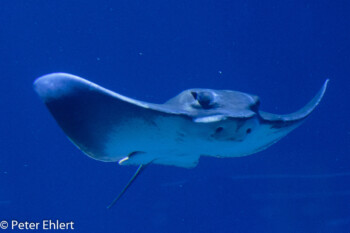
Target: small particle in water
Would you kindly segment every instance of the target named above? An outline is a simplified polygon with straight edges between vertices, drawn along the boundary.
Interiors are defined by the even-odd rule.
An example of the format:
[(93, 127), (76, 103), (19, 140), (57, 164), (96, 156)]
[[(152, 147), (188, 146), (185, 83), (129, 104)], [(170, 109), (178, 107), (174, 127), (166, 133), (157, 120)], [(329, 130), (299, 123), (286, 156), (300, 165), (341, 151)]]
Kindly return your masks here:
[(218, 72), (221, 76), (222, 72), (220, 69)]
[(8, 172), (6, 171), (2, 172), (5, 174), (8, 174)]
[(22, 166), (27, 167), (28, 167), (28, 164), (25, 164)]
[(99, 61), (101, 60), (100, 57), (97, 57), (96, 60)]
[(142, 56), (144, 54), (141, 52), (139, 52), (139, 55)]

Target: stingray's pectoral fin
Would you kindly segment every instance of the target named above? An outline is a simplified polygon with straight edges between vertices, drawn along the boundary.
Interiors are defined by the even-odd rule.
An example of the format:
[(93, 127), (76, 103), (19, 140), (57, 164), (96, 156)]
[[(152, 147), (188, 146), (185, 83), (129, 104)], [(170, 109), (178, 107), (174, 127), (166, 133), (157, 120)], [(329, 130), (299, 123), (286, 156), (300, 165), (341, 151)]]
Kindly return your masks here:
[(300, 124), (304, 119), (310, 115), (310, 114), (320, 102), (326, 90), (329, 80), (327, 79), (320, 90), (319, 91), (313, 99), (306, 105), (302, 108), (296, 112), (290, 114), (284, 115), (278, 115), (264, 112), (260, 111), (259, 113), (262, 119), (262, 121), (270, 125), (275, 128), (282, 128), (290, 126), (296, 126)]
[[(34, 83), (34, 89), (46, 105), (58, 124), (73, 143), (81, 150), (91, 157), (100, 161), (113, 162), (120, 160), (129, 149), (112, 153), (108, 150), (114, 150), (113, 139), (117, 128), (127, 128), (136, 129), (144, 126), (143, 122), (157, 115), (158, 112), (150, 109), (146, 103), (131, 99), (108, 90), (84, 79), (76, 76), (64, 73), (53, 73), (38, 78)], [(138, 119), (135, 124), (126, 126), (131, 119)], [(138, 165), (146, 162), (142, 161)]]
[[(115, 205), (115, 204), (123, 195), (131, 185), (141, 173), (145, 168), (148, 165), (144, 165), (140, 164), (138, 168), (134, 174), (130, 179), (128, 183), (126, 185), (118, 195), (107, 208), (109, 209)], [(128, 158), (127, 156), (126, 158)]]
[(298, 111), (290, 114), (284, 115), (278, 115), (259, 111), (260, 121), (260, 126), (252, 136), (254, 139), (252, 145), (254, 144), (255, 149), (252, 151), (255, 153), (263, 150), (275, 143), (300, 125), (310, 114), (320, 102), (326, 90), (327, 84), (329, 80), (326, 80), (323, 86), (312, 100), (306, 105)]

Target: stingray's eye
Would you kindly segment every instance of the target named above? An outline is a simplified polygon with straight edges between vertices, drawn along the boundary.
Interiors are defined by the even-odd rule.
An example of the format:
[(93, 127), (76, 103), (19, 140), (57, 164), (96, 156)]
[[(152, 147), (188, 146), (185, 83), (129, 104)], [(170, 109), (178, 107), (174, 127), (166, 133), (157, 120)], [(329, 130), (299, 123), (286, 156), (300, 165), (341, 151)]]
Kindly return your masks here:
[(252, 131), (251, 127), (250, 129), (249, 127), (246, 131), (247, 134), (250, 134)]
[(212, 93), (208, 91), (201, 91), (199, 92), (191, 92), (192, 95), (194, 99), (198, 101), (202, 108), (207, 109), (214, 107), (215, 104), (214, 97), (213, 93)]

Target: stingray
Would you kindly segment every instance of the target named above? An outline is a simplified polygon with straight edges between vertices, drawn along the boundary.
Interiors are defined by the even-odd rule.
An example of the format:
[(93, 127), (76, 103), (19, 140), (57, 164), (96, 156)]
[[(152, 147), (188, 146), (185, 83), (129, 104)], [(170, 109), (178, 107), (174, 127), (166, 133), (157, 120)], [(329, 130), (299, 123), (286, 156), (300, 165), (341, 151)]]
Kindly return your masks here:
[(34, 83), (34, 89), (46, 105), (58, 124), (73, 144), (90, 157), (97, 160), (107, 162), (117, 162), (121, 165), (138, 165), (138, 169), (122, 191), (110, 206), (116, 202), (146, 166), (150, 164), (170, 165), (179, 167), (190, 168), (195, 167), (198, 163), (200, 156), (210, 156), (222, 158), (246, 156), (264, 150), (279, 140), (301, 124), (320, 102), (325, 92), (328, 79), (314, 98), (305, 106), (298, 111), (290, 114), (280, 115), (264, 112), (259, 109), (260, 102), (257, 96), (236, 91), (204, 89), (189, 89), (184, 91), (162, 104), (150, 103), (133, 99), (111, 91), (77, 76), (64, 73), (53, 73), (38, 78)]

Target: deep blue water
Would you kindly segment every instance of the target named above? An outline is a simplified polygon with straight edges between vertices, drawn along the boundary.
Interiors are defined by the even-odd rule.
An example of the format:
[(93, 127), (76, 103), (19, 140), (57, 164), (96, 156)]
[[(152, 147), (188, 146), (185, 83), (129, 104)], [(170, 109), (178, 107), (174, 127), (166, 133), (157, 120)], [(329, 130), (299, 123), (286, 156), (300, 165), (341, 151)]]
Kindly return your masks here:
[[(0, 4), (0, 110), (0, 220), (11, 220), (39, 222), (45, 219), (75, 222), (75, 232), (216, 232), (277, 232), (296, 233), (350, 232), (350, 110), (349, 106), (350, 76), (350, 2), (345, 0), (297, 0), (293, 1), (227, 0), (174, 0), (62, 1), (2, 0)], [(32, 83), (38, 76), (57, 71), (78, 75), (129, 97), (147, 101), (161, 103), (185, 89), (196, 87), (237, 90), (258, 95), (261, 99), (261, 110), (277, 113), (294, 112), (308, 102), (321, 86), (325, 79), (330, 78), (329, 88), (321, 104), (304, 124), (272, 147), (252, 156), (228, 159), (202, 158), (195, 169), (187, 169), (154, 165), (147, 169), (112, 210), (105, 209), (128, 180), (136, 168), (95, 161), (84, 155), (70, 143), (32, 89)]]

